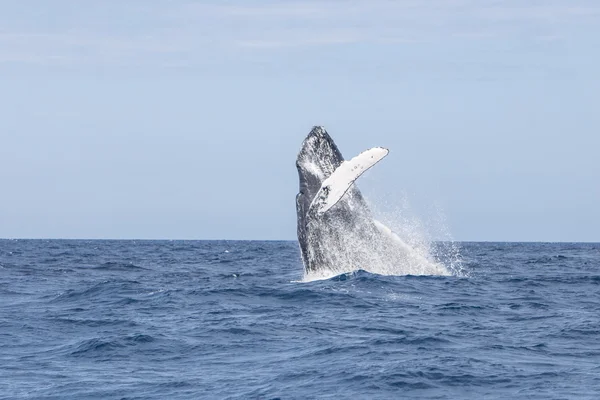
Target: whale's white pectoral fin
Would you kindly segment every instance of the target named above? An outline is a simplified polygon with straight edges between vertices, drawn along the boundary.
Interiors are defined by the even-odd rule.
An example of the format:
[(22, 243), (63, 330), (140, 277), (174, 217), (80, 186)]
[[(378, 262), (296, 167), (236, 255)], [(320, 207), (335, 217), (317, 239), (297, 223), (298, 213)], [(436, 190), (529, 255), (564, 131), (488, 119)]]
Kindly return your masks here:
[(310, 206), (310, 211), (321, 214), (326, 212), (337, 203), (350, 188), (354, 182), (366, 171), (389, 154), (389, 150), (381, 147), (375, 147), (361, 153), (350, 160), (344, 162), (322, 183), (321, 187), (315, 196)]

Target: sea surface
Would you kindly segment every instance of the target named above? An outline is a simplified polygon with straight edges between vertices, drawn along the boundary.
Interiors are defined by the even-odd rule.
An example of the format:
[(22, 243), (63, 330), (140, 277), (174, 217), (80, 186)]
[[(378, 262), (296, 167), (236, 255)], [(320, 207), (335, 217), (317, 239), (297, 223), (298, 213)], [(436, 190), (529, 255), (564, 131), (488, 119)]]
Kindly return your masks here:
[(385, 276), (359, 271), (321, 280), (303, 282), (303, 269), (296, 241), (134, 241), (0, 240), (0, 399), (397, 399), (402, 398), (457, 399), (469, 398), (600, 399), (600, 244), (564, 243), (458, 243), (462, 269), (450, 276)]

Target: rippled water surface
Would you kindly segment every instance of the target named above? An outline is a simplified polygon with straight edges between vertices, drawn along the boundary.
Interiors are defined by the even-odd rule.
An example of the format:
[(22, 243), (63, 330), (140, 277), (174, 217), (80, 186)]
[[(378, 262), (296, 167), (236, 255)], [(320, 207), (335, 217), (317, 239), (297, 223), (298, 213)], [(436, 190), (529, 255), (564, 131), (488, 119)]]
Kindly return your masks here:
[(468, 398), (600, 398), (600, 244), (461, 243), (464, 276), (383, 276), (360, 271), (320, 281), (302, 282), (302, 267), (296, 242), (178, 241), (78, 241), (0, 240), (0, 399), (108, 399), (278, 398), (285, 399), (326, 398), (420, 398), (443, 399)]

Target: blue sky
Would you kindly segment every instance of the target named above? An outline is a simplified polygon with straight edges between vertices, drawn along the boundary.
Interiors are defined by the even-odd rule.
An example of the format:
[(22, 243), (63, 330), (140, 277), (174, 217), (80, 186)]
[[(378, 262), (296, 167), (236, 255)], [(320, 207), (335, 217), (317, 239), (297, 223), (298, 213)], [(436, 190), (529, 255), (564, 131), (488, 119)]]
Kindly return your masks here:
[(402, 1), (236, 1), (222, 2), (164, 1), (36, 1), (0, 2), (0, 237), (70, 238), (295, 239), (297, 177), (294, 162), (302, 140), (314, 124), (325, 125), (347, 158), (371, 146), (390, 147), (391, 154), (358, 183), (367, 196), (388, 204), (409, 201), (410, 211), (426, 222), (434, 209), (443, 213), (447, 230), (458, 240), (541, 241), (600, 241), (600, 78), (600, 3), (593, 1), (440, 0)]

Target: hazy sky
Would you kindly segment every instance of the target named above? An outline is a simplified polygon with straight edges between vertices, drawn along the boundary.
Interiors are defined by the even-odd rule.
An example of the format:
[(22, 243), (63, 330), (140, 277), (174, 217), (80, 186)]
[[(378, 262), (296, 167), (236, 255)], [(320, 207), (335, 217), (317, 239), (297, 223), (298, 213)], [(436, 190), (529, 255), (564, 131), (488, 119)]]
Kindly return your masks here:
[(456, 240), (600, 241), (600, 2), (593, 0), (475, 0), (347, 1), (325, 0), (275, 1), (0, 1), (0, 237), (85, 238), (295, 239), (295, 199), (298, 183), (294, 160), (304, 137), (316, 123), (325, 126), (348, 158), (371, 146), (390, 147), (390, 155), (358, 182), (366, 196), (388, 205), (410, 203), (410, 212), (429, 222), (434, 209), (445, 215), (447, 229)]

